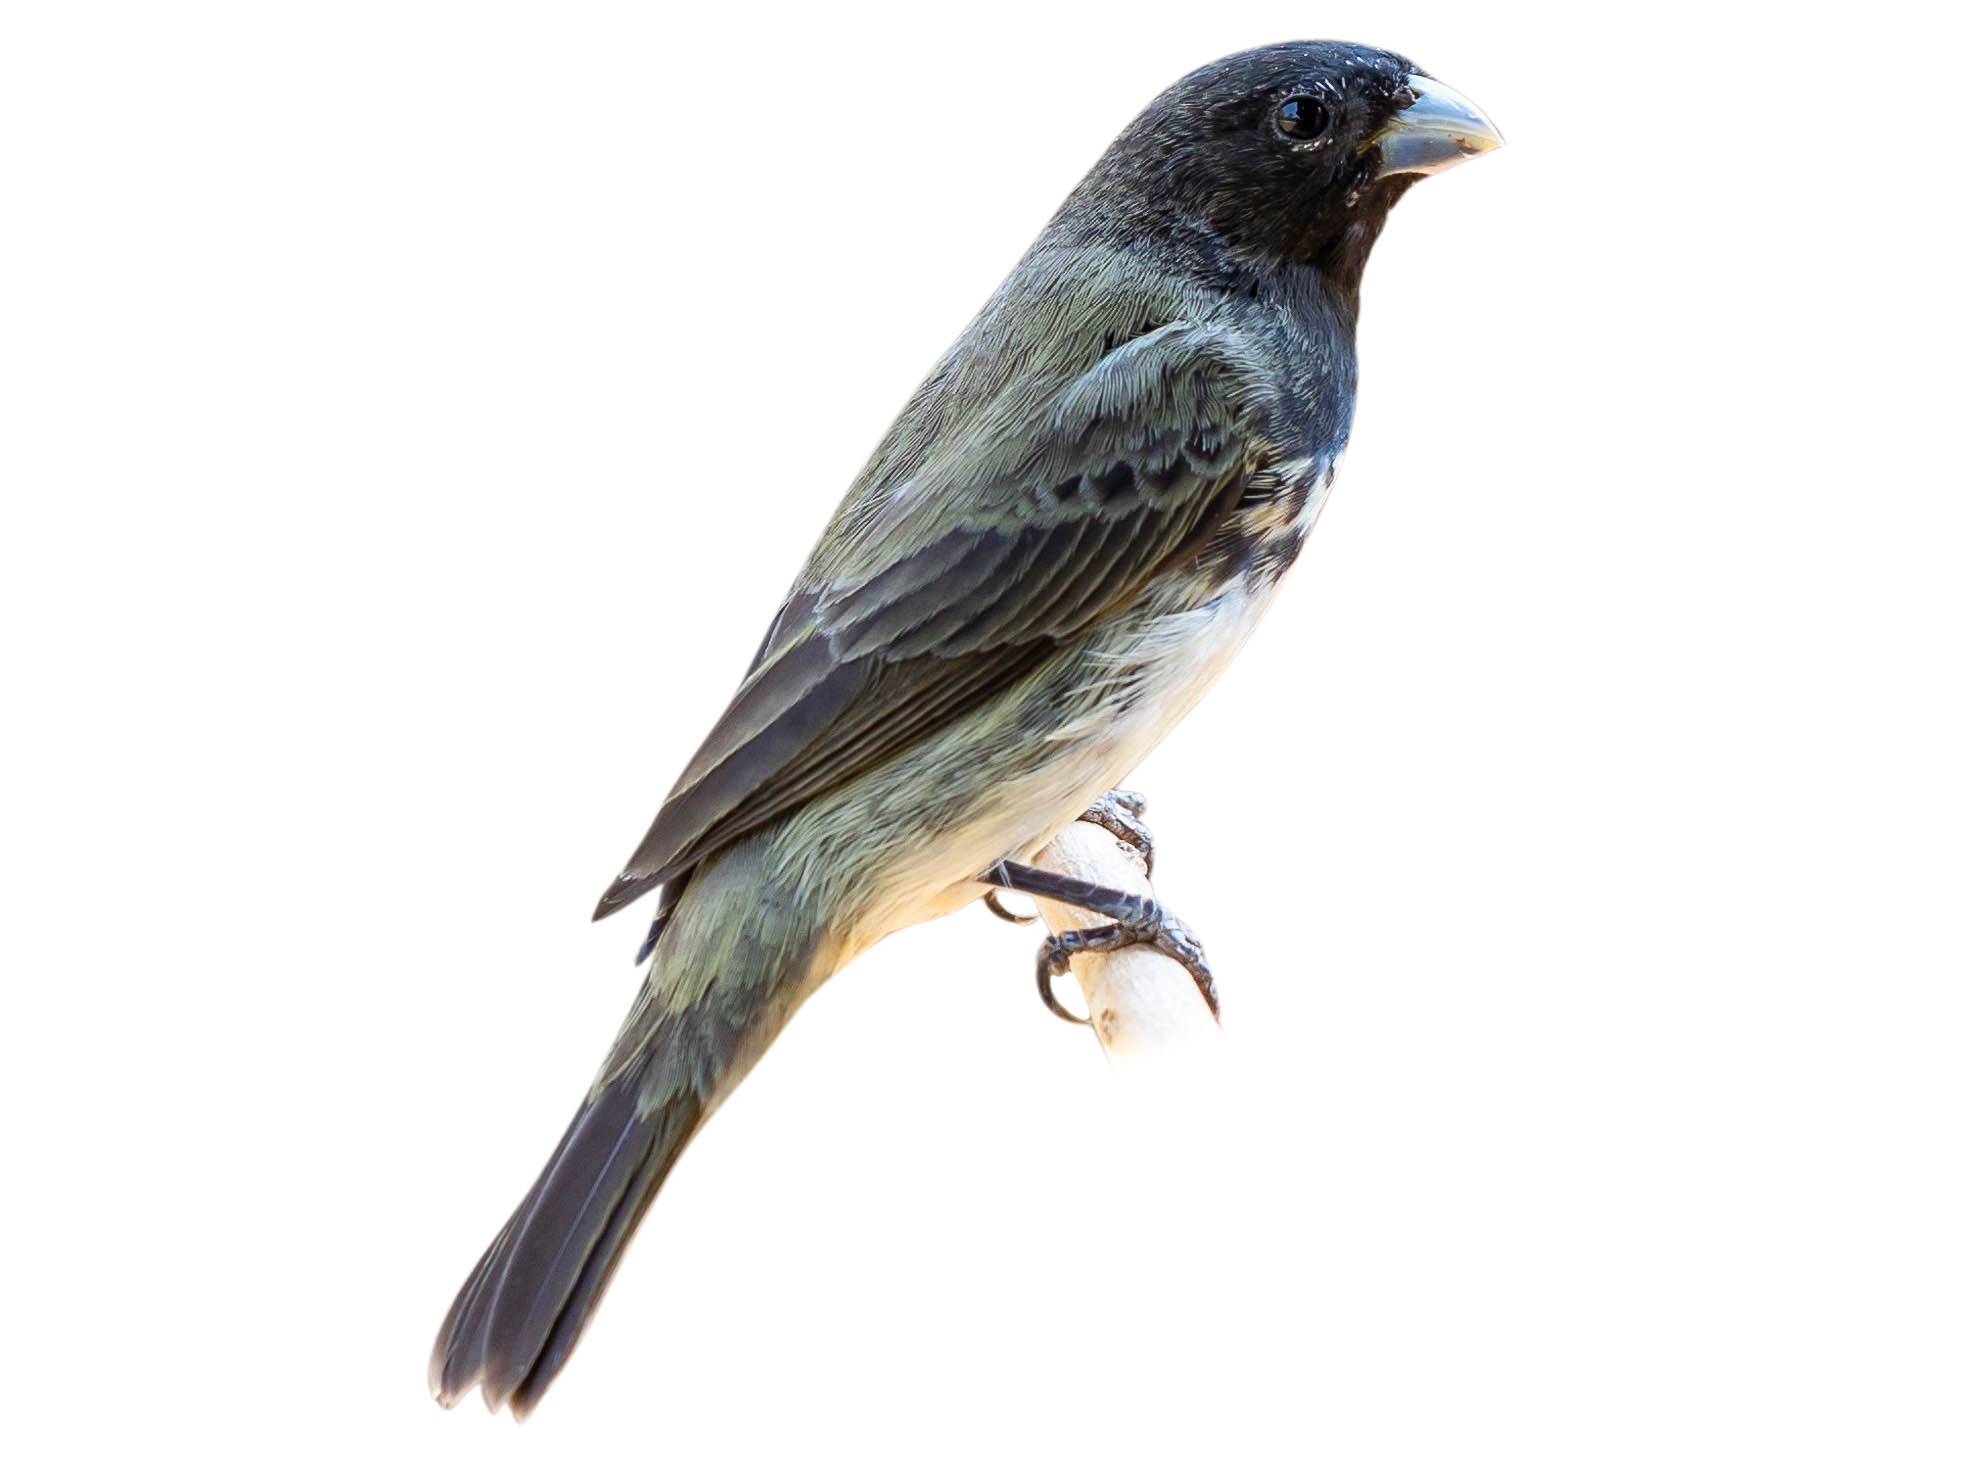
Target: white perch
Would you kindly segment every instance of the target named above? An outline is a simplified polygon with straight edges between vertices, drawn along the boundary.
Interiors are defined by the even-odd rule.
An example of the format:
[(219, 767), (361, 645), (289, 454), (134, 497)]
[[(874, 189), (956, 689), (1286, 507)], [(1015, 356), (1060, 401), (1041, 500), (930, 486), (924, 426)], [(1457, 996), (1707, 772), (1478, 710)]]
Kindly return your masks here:
[[(1222, 1035), (1196, 984), (1182, 965), (1158, 951), (1141, 945), (1110, 952), (1074, 955), (1070, 973), (1083, 990), (1088, 1016), (1107, 1056), (1117, 1061), (1218, 1048)], [(1080, 821), (1071, 823), (1031, 860), (1035, 867), (1132, 893), (1153, 894), (1141, 854), (1102, 827)], [(1110, 923), (1108, 916), (1030, 895), (1051, 933), (1098, 927)], [(1054, 985), (1067, 1005), (1069, 980), (1059, 976)]]

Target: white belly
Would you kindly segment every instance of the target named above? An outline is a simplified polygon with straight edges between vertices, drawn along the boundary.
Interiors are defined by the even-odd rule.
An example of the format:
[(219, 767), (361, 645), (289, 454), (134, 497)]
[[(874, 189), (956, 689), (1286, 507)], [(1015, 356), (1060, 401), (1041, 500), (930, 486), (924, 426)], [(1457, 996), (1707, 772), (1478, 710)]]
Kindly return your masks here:
[[(959, 722), (892, 764), (912, 771), (868, 784), (856, 820), (883, 827), (887, 818), (910, 821), (901, 804), (921, 779), (920, 766), (977, 794), (956, 819), (933, 831), (903, 835), (892, 828), (894, 862), (871, 912), (863, 916), (854, 950), (888, 932), (965, 906), (986, 891), (974, 877), (1002, 857), (1028, 859), (1105, 792), (1118, 785), (1196, 704), (1245, 644), (1277, 589), (1277, 581), (1241, 577), (1198, 607), (1154, 612), (1142, 608), (1120, 615), (1094, 634), (1088, 647), (1060, 661), (1054, 675), (1025, 688), (1019, 697), (1054, 717), (1029, 723), (1040, 735), (1002, 738), (1017, 723), (998, 710)], [(1334, 475), (1331, 466), (1288, 520), (1309, 530), (1321, 509)]]
[(1104, 660), (1110, 668), (1138, 681), (1145, 693), (1119, 714), (1086, 699), (1082, 715), (1047, 738), (1053, 753), (1048, 762), (1054, 780), (1063, 784), (1055, 798), (1062, 815), (1041, 833), (1041, 843), (1109, 788), (1119, 785), (1135, 767), (1184, 718), (1242, 649), (1271, 596), (1256, 596), (1240, 583), (1203, 608), (1161, 617), (1139, 631), (1140, 636), (1111, 649)]
[[(1278, 580), (1260, 584), (1241, 578), (1200, 608), (1157, 615), (1126, 632), (1121, 624), (1098, 650), (1097, 663), (1114, 678), (1137, 678), (1149, 692), (1118, 713), (1094, 698), (1068, 702), (1083, 712), (1078, 719), (1053, 731), (1046, 742), (1051, 751), (1027, 807), (1015, 804), (1035, 820), (1036, 836), (997, 854), (1030, 856), (1106, 791), (1121, 785), (1130, 773), (1190, 711), (1242, 649), (1277, 591)], [(1275, 530), (1298, 526), (1303, 536), (1311, 531), (1326, 501), (1339, 467), (1338, 459), (1315, 474), (1307, 496)]]

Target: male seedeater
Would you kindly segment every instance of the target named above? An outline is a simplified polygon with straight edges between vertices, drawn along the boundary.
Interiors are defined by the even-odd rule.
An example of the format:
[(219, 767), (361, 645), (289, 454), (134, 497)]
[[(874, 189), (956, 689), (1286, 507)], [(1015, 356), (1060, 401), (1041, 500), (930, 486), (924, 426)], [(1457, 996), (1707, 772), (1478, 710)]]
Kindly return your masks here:
[[(1247, 638), (1321, 512), (1350, 430), (1360, 275), (1389, 210), (1416, 179), (1498, 145), (1498, 132), (1473, 105), (1394, 54), (1347, 44), (1302, 41), (1226, 57), (1175, 83), (1122, 132), (914, 395), (851, 488), (780, 608), (749, 674), (597, 909), (600, 917), (660, 888), (648, 977), (558, 1150), (462, 1288), (436, 1342), (430, 1378), (445, 1405), (479, 1385), (488, 1404), (528, 1413), (563, 1366), (642, 1215), (685, 1145), (817, 986), (881, 937), (1007, 886), (1046, 891), (1027, 859), (1125, 777), (1195, 703)], [(1098, 938), (1051, 942), (1042, 974), (1066, 966), (1072, 946), (1151, 943), (1180, 957), (1211, 994), (1201, 952), (1154, 908), (1106, 891), (1094, 905), (1116, 922)]]

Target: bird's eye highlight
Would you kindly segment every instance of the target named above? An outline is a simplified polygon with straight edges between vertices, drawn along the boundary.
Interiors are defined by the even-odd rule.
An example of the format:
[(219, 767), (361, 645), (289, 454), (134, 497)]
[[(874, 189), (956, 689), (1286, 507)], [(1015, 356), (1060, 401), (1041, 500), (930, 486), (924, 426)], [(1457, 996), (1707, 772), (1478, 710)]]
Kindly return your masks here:
[(1321, 99), (1308, 96), (1295, 96), (1283, 101), (1274, 114), (1274, 128), (1284, 138), (1293, 143), (1313, 143), (1325, 138), (1332, 124), (1332, 112)]

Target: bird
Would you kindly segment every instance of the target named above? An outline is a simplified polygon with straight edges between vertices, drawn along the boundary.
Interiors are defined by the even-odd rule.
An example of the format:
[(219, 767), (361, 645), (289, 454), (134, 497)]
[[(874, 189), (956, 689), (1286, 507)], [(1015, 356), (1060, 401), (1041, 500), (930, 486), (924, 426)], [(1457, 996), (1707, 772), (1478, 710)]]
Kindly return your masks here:
[[(1136, 805), (1106, 797), (1197, 701), (1242, 646), (1316, 523), (1348, 442), (1354, 397), (1361, 274), (1391, 208), (1415, 182), (1502, 142), (1485, 113), (1401, 55), (1348, 42), (1293, 41), (1230, 55), (1193, 71), (1161, 93), (1117, 136), (909, 400), (848, 491), (777, 611), (742, 683), (598, 905), (597, 919), (659, 890), (642, 983), (617, 1037), (548, 1163), (460, 1289), (431, 1353), (430, 1388), (444, 1406), (479, 1390), (488, 1408), (528, 1416), (565, 1365), (645, 1212), (683, 1149), (816, 988), (879, 938), (1009, 888), (1084, 898), (1028, 861), (1067, 823), (1088, 811), (1120, 824)], [(1038, 962), (1044, 985), (1076, 949), (1150, 943), (1183, 961), (1212, 999), (1201, 946), (1153, 901), (1098, 889), (1088, 905), (1114, 923), (1049, 942)]]

